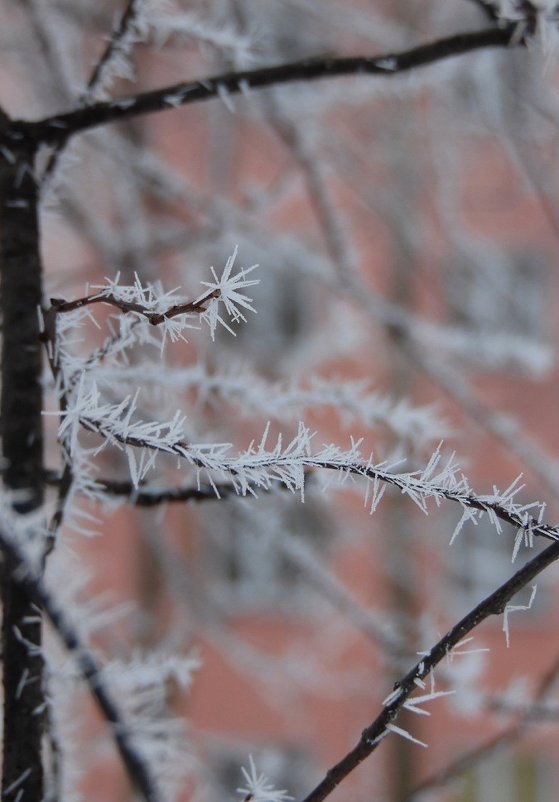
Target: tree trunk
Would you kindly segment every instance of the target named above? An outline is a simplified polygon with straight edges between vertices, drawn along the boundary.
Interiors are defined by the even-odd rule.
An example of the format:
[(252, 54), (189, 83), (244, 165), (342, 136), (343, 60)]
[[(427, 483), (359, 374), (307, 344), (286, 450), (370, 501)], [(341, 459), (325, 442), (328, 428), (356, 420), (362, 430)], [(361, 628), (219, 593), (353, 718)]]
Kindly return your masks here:
[[(33, 173), (34, 147), (10, 138), (9, 120), (4, 115), (0, 120), (0, 254), (2, 340), (2, 391), (0, 409), (0, 433), (2, 440), (2, 461), (5, 487), (13, 493), (13, 509), (24, 516), (38, 509), (43, 501), (43, 454), (41, 412), (42, 406), (40, 329), (38, 309), (42, 299), (36, 183)], [(4, 711), (2, 797), (15, 799), (19, 797), (26, 802), (41, 802), (44, 796), (41, 748), (44, 700), (42, 680), (41, 629), (41, 612), (32, 604), (14, 576), (10, 559), (4, 554), (2, 584), (3, 624), (2, 630)]]

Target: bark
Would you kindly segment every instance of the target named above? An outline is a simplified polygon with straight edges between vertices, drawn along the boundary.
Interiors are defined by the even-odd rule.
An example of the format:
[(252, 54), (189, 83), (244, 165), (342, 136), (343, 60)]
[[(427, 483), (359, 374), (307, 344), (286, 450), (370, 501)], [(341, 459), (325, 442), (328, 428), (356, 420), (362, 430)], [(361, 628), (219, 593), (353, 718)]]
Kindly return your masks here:
[[(10, 121), (4, 116), (0, 116), (0, 257), (2, 336), (2, 393), (0, 405), (0, 429), (5, 487), (13, 491), (13, 507), (20, 514), (30, 514), (41, 506), (43, 493), (41, 350), (38, 308), (41, 302), (41, 272), (36, 185), (33, 175), (34, 151), (23, 141), (10, 138)], [(14, 576), (13, 560), (4, 552), (2, 584), (3, 622), (2, 627), (4, 707), (2, 797), (19, 796), (27, 802), (41, 802), (44, 796), (41, 748), (44, 699), (42, 683), (41, 628), (41, 612), (30, 600), (25, 589)]]

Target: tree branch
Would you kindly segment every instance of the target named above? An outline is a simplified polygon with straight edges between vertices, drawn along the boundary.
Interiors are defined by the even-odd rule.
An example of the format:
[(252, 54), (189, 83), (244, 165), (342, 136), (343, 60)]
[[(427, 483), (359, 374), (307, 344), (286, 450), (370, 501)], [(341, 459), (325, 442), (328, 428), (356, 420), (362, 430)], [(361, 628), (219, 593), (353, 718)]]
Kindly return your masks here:
[(139, 17), (142, 0), (128, 0), (118, 24), (113, 31), (99, 59), (93, 69), (81, 102), (88, 103), (94, 95), (96, 90), (102, 85), (111, 63), (120, 56), (127, 56), (128, 40), (133, 37), (134, 29)]
[(489, 21), (498, 22), (500, 19), (498, 11), (495, 4), (489, 0), (469, 0), (478, 7)]
[(132, 731), (125, 723), (121, 712), (102, 679), (102, 669), (91, 652), (81, 640), (80, 636), (45, 586), (38, 572), (32, 569), (15, 538), (0, 529), (0, 544), (5, 554), (9, 555), (19, 585), (25, 592), (26, 596), (45, 612), (65, 646), (75, 659), (80, 671), (111, 730), (122, 760), (131, 781), (147, 802), (160, 802), (160, 796), (150, 770), (144, 758), (134, 745)]
[(13, 125), (12, 134), (17, 137), (24, 136), (38, 143), (55, 145), (66, 141), (75, 134), (103, 125), (228, 94), (246, 93), (250, 90), (290, 83), (353, 75), (373, 75), (389, 77), (444, 60), (478, 50), (524, 44), (523, 37), (515, 37), (517, 25), (511, 22), (503, 26), (451, 36), (404, 51), (373, 56), (311, 59), (270, 67), (228, 73), (191, 82), (185, 82), (112, 101), (98, 103), (32, 122), (20, 121)]
[(158, 325), (169, 319), (182, 314), (206, 312), (205, 303), (220, 296), (219, 290), (211, 289), (201, 298), (194, 302), (188, 302), (174, 305), (163, 312), (154, 312), (141, 304), (124, 300), (106, 292), (99, 293), (71, 301), (66, 301), (54, 298), (50, 298), (51, 308), (45, 311), (45, 315), (62, 313), (76, 310), (92, 304), (103, 303), (118, 308), (121, 313), (135, 312), (143, 316), (153, 325)]
[[(444, 499), (458, 504), (462, 507), (488, 513), (518, 529), (552, 541), (559, 541), (559, 527), (544, 523), (527, 512), (532, 505), (524, 506), (513, 504), (511, 493), (500, 501), (473, 493), (462, 476), (463, 484), (456, 482), (455, 487), (433, 482), (414, 473), (393, 473), (379, 465), (375, 466), (369, 461), (354, 461), (341, 455), (338, 459), (323, 458), (321, 454), (293, 453), (288, 450), (283, 454), (276, 451), (248, 452), (231, 458), (222, 454), (215, 456), (210, 449), (206, 455), (185, 441), (161, 442), (161, 433), (165, 424), (152, 424), (157, 436), (127, 434), (120, 430), (118, 420), (106, 421), (92, 415), (79, 415), (79, 421), (84, 428), (97, 433), (108, 441), (121, 445), (147, 449), (175, 455), (199, 469), (227, 473), (239, 480), (235, 485), (239, 494), (249, 487), (266, 487), (271, 480), (277, 480), (289, 486), (296, 486), (293, 470), (321, 469), (359, 476), (377, 483), (392, 485), (416, 501), (418, 497)], [(146, 430), (146, 424), (140, 422), (139, 426)], [(267, 470), (277, 473), (267, 475)]]
[(166, 503), (195, 501), (216, 500), (238, 495), (235, 485), (231, 482), (224, 482), (212, 484), (207, 484), (158, 488), (143, 487), (135, 488), (132, 482), (104, 479), (99, 479), (95, 484), (106, 494), (118, 497), (125, 497), (128, 503), (138, 507), (150, 508)]
[(463, 640), (465, 636), (490, 616), (502, 614), (511, 598), (547, 567), (559, 558), (559, 542), (555, 542), (534, 558), (463, 618), (442, 638), (416, 664), (402, 679), (395, 683), (393, 692), (388, 699), (380, 715), (363, 732), (358, 744), (340, 761), (329, 770), (324, 778), (314, 790), (304, 798), (303, 802), (320, 802), (330, 795), (341, 782), (362, 762), (370, 755), (390, 732), (389, 727), (404, 707), (406, 702), (422, 682), (441, 661)]
[(519, 741), (531, 725), (542, 719), (542, 715), (546, 721), (546, 710), (538, 711), (538, 703), (542, 702), (553, 686), (559, 674), (559, 658), (555, 658), (552, 664), (542, 677), (534, 694), (532, 703), (521, 709), (516, 720), (512, 725), (490, 737), (476, 747), (464, 753), (442, 768), (437, 771), (415, 786), (404, 802), (413, 802), (423, 796), (427, 792), (447, 785), (451, 781), (471, 770), (497, 752), (510, 746)]

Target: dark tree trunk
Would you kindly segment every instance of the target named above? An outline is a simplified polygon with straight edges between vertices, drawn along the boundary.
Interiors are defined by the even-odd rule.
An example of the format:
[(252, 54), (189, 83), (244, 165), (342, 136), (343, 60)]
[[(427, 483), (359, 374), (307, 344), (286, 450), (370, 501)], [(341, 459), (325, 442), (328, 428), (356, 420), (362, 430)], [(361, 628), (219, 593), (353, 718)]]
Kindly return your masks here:
[[(5, 487), (14, 492), (13, 508), (22, 515), (33, 512), (41, 505), (43, 494), (41, 351), (38, 309), (42, 299), (36, 183), (33, 175), (34, 149), (20, 140), (10, 139), (9, 119), (0, 116), (0, 255), (2, 342), (0, 429)], [(41, 631), (41, 611), (31, 603), (14, 575), (10, 559), (4, 554), (2, 577), (3, 626), (2, 630), (4, 710), (2, 797), (14, 798), (22, 791), (21, 798), (27, 802), (41, 802), (44, 795), (41, 747), (44, 699), (42, 680)]]

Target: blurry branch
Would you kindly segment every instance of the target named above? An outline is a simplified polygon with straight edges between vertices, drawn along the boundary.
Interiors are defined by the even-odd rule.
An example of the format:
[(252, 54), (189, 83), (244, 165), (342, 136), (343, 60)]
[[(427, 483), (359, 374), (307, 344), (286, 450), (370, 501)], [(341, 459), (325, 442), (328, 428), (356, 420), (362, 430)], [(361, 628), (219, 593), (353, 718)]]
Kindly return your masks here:
[(21, 6), (25, 11), (29, 18), (30, 27), (40, 46), (43, 57), (50, 73), (45, 76), (50, 85), (50, 90), (55, 98), (62, 98), (69, 103), (72, 96), (71, 89), (71, 81), (65, 66), (61, 48), (55, 35), (56, 27), (49, 24), (49, 17), (38, 0), (21, 0)]
[(281, 537), (274, 537), (274, 546), (300, 573), (307, 584), (336, 610), (356, 629), (375, 645), (380, 645), (393, 664), (400, 663), (404, 657), (410, 657), (403, 640), (389, 628), (379, 615), (375, 615), (353, 596), (341, 581), (337, 579), (333, 572), (325, 567), (321, 558), (317, 551), (305, 543), (303, 539), (286, 530), (281, 532)]
[[(193, 501), (221, 500), (230, 496), (238, 496), (238, 490), (233, 482), (221, 482), (183, 486), (165, 487), (151, 487), (142, 483), (137, 488), (131, 481), (102, 478), (95, 480), (95, 488), (109, 496), (125, 498), (128, 504), (146, 509), (168, 503), (177, 503)], [(60, 475), (55, 471), (48, 471), (46, 475), (46, 482), (51, 486), (57, 487), (64, 479), (64, 475)], [(264, 488), (259, 488), (259, 492), (271, 492), (285, 487), (279, 484)]]
[(97, 103), (36, 121), (18, 121), (13, 124), (12, 135), (16, 138), (25, 137), (38, 143), (55, 145), (66, 142), (71, 136), (98, 126), (217, 97), (240, 93), (245, 94), (251, 90), (299, 81), (305, 82), (349, 75), (379, 75), (389, 77), (466, 53), (488, 48), (524, 44), (524, 39), (517, 36), (517, 24), (510, 22), (503, 26), (451, 36), (405, 51), (369, 57), (347, 57), (304, 60), (272, 67), (228, 73), (191, 82), (182, 83), (107, 102)]
[(158, 506), (162, 504), (178, 502), (217, 500), (223, 499), (233, 495), (237, 495), (237, 491), (233, 482), (222, 482), (211, 484), (206, 484), (160, 488), (151, 488), (141, 486), (137, 488), (129, 481), (123, 481), (103, 479), (95, 480), (95, 487), (100, 489), (103, 493), (115, 497), (124, 497), (128, 503), (138, 507), (148, 508)]
[(556, 497), (559, 491), (559, 463), (550, 457), (532, 440), (527, 436), (518, 422), (513, 416), (495, 411), (480, 400), (461, 373), (446, 362), (432, 359), (424, 353), (420, 354), (417, 346), (411, 342), (406, 345), (414, 363), (416, 359), (428, 377), (435, 383), (452, 399), (458, 403), (464, 413), (481, 428), (491, 435), (526, 467), (546, 488), (551, 497)]
[[(404, 707), (418, 712), (413, 699), (408, 698), (418, 689), (424, 687), (424, 680), (441, 661), (451, 653), (453, 649), (461, 643), (465, 636), (490, 616), (504, 613), (511, 598), (547, 567), (559, 558), (559, 542), (555, 542), (535, 557), (458, 622), (453, 628), (430, 649), (402, 679), (395, 683), (393, 691), (386, 700), (381, 714), (364, 730), (358, 743), (342, 760), (328, 770), (327, 774), (317, 787), (306, 796), (302, 802), (320, 802), (329, 796), (344, 779), (362, 762), (373, 753), (380, 743), (392, 731), (405, 737), (411, 737), (409, 733), (393, 727), (392, 724)], [(422, 698), (417, 699), (416, 704), (436, 697), (436, 694), (427, 694)]]
[[(522, 706), (516, 721), (510, 726), (486, 740), (473, 749), (463, 754), (416, 786), (404, 802), (413, 802), (417, 800), (423, 795), (435, 789), (445, 786), (465, 773), (473, 769), (496, 753), (517, 743), (526, 733), (530, 726), (536, 724), (542, 720), (549, 720), (550, 711), (540, 704), (548, 694), (558, 678), (559, 672), (559, 658), (556, 658), (547, 672), (543, 675), (535, 692), (531, 703)], [(556, 709), (554, 718), (559, 714)], [(505, 705), (505, 711), (510, 709)]]
[(62, 609), (45, 586), (40, 574), (25, 555), (15, 535), (10, 535), (0, 528), (0, 543), (5, 554), (9, 555), (13, 569), (13, 574), (32, 602), (45, 612), (58, 635), (73, 658), (99, 707), (103, 717), (109, 725), (119, 753), (130, 780), (146, 802), (160, 802), (160, 796), (145, 757), (138, 751), (133, 742), (133, 734), (123, 719), (121, 712), (102, 678), (103, 671), (93, 654), (82, 641), (80, 636)]
[(498, 22), (500, 19), (499, 15), (498, 10), (495, 3), (491, 2), (491, 0), (469, 0), (481, 10), (488, 20), (495, 22)]
[[(294, 662), (291, 658), (292, 650), (273, 655), (246, 641), (234, 627), (228, 627), (223, 618), (227, 620), (231, 612), (231, 605), (221, 599), (215, 583), (199, 583), (199, 574), (194, 566), (151, 527), (142, 527), (142, 536), (149, 549), (150, 557), (165, 577), (165, 586), (189, 609), (194, 609), (203, 624), (204, 640), (209, 642), (236, 671), (253, 680), (253, 690), (261, 695), (267, 706), (274, 708), (279, 716), (286, 716), (290, 727), (297, 726), (293, 719), (294, 708), (293, 699), (301, 687), (338, 698), (341, 688), (339, 668), (333, 677), (328, 677), (324, 663), (306, 668), (298, 651)], [(343, 618), (371, 643), (385, 649), (391, 666), (400, 668), (405, 655), (397, 638), (389, 629), (385, 622), (380, 622), (375, 614), (352, 596), (342, 584), (323, 563), (322, 557), (309, 548), (302, 547), (309, 555), (312, 578), (307, 572), (305, 565), (300, 561), (291, 560), (287, 550), (283, 551), (283, 531), (279, 537), (274, 537), (272, 542), (298, 570), (298, 583), (324, 600)], [(316, 628), (315, 639), (324, 638), (330, 643), (330, 636), (327, 625)], [(326, 575), (325, 581), (315, 581), (317, 575)], [(369, 673), (366, 672), (365, 687), (369, 689)], [(304, 647), (309, 648), (308, 635)]]
[(548, 456), (534, 441), (529, 438), (512, 416), (495, 412), (480, 400), (461, 373), (450, 364), (448, 359), (435, 358), (431, 356), (432, 348), (425, 348), (425, 333), (429, 339), (429, 330), (425, 328), (425, 322), (409, 311), (380, 297), (354, 273), (344, 284), (340, 283), (339, 289), (381, 324), (394, 343), (408, 358), (413, 367), (422, 372), (460, 406), (470, 419), (494, 437), (541, 481), (552, 497), (556, 496), (559, 489), (559, 464)]
[(143, 0), (128, 0), (119, 22), (113, 31), (98, 61), (94, 67), (84, 93), (81, 99), (83, 103), (89, 103), (98, 88), (102, 86), (106, 78), (106, 74), (112, 62), (127, 55), (130, 48), (129, 40), (132, 36), (143, 4)]
[[(428, 351), (423, 349), (410, 328), (398, 329), (398, 336), (393, 337), (393, 341), (408, 358), (415, 368), (419, 367), (427, 376), (444, 390), (448, 396), (457, 402), (468, 416), (493, 436), (513, 454), (544, 484), (551, 496), (555, 496), (559, 491), (559, 465), (542, 452), (540, 448), (526, 436), (519, 425), (510, 417), (487, 408), (474, 393), (462, 375), (443, 362), (429, 358)], [(273, 112), (272, 123), (300, 166), (332, 262), (341, 279), (356, 275), (349, 242), (344, 230), (339, 213), (331, 197), (321, 161), (316, 158), (316, 149), (309, 141), (309, 134), (297, 126), (282, 109), (280, 102), (272, 98), (270, 102)], [(360, 301), (370, 293), (370, 288), (362, 286), (356, 296)]]
[(327, 180), (323, 163), (317, 156), (317, 149), (308, 130), (308, 123), (299, 127), (283, 107), (279, 98), (271, 98), (270, 103), (272, 114), (271, 124), (289, 149), (299, 166), (305, 181), (307, 192), (312, 204), (332, 263), (341, 280), (355, 270), (355, 263), (340, 213), (328, 189)]
[[(113, 31), (98, 61), (92, 71), (85, 90), (80, 98), (81, 104), (86, 105), (92, 101), (96, 92), (106, 81), (110, 80), (110, 68), (112, 63), (124, 58), (129, 52), (135, 26), (143, 0), (129, 0), (118, 24)], [(59, 141), (54, 150), (50, 155), (46, 166), (41, 177), (41, 183), (48, 181), (55, 172), (60, 155), (65, 145), (65, 141)]]

